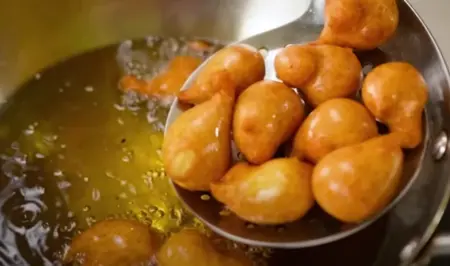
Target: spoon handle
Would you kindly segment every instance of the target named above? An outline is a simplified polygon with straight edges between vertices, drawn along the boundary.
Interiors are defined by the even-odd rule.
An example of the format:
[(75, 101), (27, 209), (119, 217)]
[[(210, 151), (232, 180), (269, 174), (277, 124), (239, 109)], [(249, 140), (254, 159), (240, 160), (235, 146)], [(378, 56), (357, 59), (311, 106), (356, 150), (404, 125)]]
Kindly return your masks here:
[(241, 40), (235, 43), (244, 43), (259, 48), (264, 48), (269, 50), (279, 48), (281, 43), (286, 44), (296, 44), (308, 42), (317, 38), (322, 30), (324, 22), (324, 0), (318, 0), (314, 1), (311, 1), (308, 11), (304, 13), (301, 17), (289, 23), (274, 29), (255, 35), (244, 40)]

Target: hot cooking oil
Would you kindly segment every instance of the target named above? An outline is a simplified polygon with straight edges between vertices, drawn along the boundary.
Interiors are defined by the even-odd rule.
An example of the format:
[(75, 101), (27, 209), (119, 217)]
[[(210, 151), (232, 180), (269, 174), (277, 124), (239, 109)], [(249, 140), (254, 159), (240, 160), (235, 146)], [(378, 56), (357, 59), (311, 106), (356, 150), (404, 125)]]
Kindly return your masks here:
[(129, 41), (83, 54), (64, 61), (37, 74), (24, 84), (17, 94), (2, 107), (0, 125), (0, 156), (1, 160), (0, 193), (0, 234), (3, 240), (0, 244), (0, 265), (57, 265), (73, 235), (81, 231), (97, 221), (110, 217), (129, 217), (138, 219), (165, 235), (185, 227), (194, 227), (205, 230), (202, 224), (184, 210), (177, 199), (165, 174), (161, 160), (161, 149), (164, 125), (170, 101), (147, 97), (131, 92), (125, 93), (118, 88), (118, 82), (122, 76), (130, 74), (149, 79), (163, 69), (168, 60), (179, 54), (187, 54), (204, 58), (221, 46), (213, 44), (209, 51), (190, 49), (185, 40), (150, 37), (144, 40)]

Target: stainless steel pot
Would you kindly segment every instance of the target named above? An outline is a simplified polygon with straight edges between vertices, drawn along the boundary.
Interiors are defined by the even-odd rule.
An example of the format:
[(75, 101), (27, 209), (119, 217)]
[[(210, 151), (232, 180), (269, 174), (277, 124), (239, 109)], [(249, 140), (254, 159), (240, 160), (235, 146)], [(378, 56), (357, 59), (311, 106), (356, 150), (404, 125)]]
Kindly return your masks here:
[[(267, 0), (189, 0), (182, 1), (132, 0), (127, 1), (111, 0), (69, 0), (65, 1), (47, 0), (39, 1), (24, 0), (20, 1), (0, 1), (0, 99), (5, 101), (20, 83), (40, 69), (74, 54), (125, 39), (141, 37), (148, 35), (173, 36), (191, 36), (213, 38), (227, 42), (234, 41), (280, 26), (296, 19), (306, 10), (310, 1), (288, 0), (275, 1)], [(428, 139), (419, 177), (399, 204), (381, 220), (357, 235), (326, 246), (296, 251), (277, 251), (272, 259), (272, 265), (314, 265), (335, 264), (384, 266), (426, 262), (429, 256), (448, 252), (448, 236), (433, 236), (450, 196), (449, 176), (450, 170), (450, 158), (446, 155), (448, 147), (447, 133), (450, 129), (450, 88), (448, 72), (443, 59), (431, 35), (409, 5), (400, 0), (401, 21), (397, 36), (381, 49), (393, 59), (409, 61), (422, 71), (430, 87), (430, 102), (427, 107)]]

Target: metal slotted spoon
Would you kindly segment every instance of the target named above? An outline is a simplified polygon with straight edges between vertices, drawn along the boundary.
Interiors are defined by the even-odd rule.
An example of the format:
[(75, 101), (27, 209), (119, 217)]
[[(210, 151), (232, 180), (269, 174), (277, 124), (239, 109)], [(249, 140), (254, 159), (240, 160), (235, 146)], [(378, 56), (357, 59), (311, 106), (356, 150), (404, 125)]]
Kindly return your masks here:
[[(191, 192), (173, 184), (178, 195), (188, 209), (215, 232), (225, 237), (235, 241), (251, 245), (278, 248), (299, 248), (316, 246), (336, 241), (353, 234), (367, 227), (387, 212), (404, 196), (416, 177), (419, 170), (426, 146), (426, 145), (406, 154), (405, 170), (403, 176), (403, 188), (396, 198), (378, 215), (367, 221), (356, 225), (343, 224), (325, 213), (316, 205), (305, 217), (295, 222), (278, 226), (261, 226), (248, 223), (242, 220), (233, 214), (223, 215), (224, 206), (211, 196), (206, 200), (202, 196), (208, 193), (200, 192)], [(258, 48), (265, 57), (266, 73), (265, 79), (277, 80), (273, 64), (275, 56), (280, 49), (290, 44), (306, 43), (317, 39), (323, 26), (324, 0), (312, 1), (308, 10), (303, 16), (292, 22), (283, 26), (260, 34), (238, 42)], [(377, 65), (392, 60), (389, 56), (378, 50), (357, 54), (366, 72)], [(183, 112), (176, 99), (169, 113), (166, 124), (166, 129)], [(186, 81), (181, 90), (187, 89), (205, 64), (207, 59)], [(238, 151), (233, 144), (233, 161), (239, 161)], [(428, 130), (425, 135), (425, 144), (429, 138)]]

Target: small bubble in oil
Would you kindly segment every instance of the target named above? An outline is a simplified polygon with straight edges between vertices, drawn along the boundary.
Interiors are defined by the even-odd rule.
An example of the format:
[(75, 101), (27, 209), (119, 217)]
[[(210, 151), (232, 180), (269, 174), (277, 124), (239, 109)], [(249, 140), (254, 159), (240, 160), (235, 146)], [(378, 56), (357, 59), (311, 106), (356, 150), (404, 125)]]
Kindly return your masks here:
[(110, 171), (106, 171), (105, 174), (107, 177), (111, 178), (115, 178), (114, 174)]
[(61, 200), (57, 199), (55, 202), (55, 207), (59, 207), (58, 208), (62, 206), (63, 204)]
[(58, 182), (57, 185), (59, 189), (63, 190), (68, 188), (71, 187), (72, 184), (70, 182), (66, 181), (60, 181), (62, 182)]
[(100, 191), (98, 189), (94, 188), (93, 187), (92, 194), (92, 198), (95, 202), (96, 201), (100, 200), (101, 194), (100, 196)]
[(87, 221), (85, 222), (89, 225), (87, 226), (91, 226), (97, 222), (95, 217), (93, 216), (89, 216), (85, 219)]
[(169, 218), (171, 219), (175, 219), (173, 220), (179, 219), (182, 215), (180, 211), (176, 209), (171, 209), (169, 213)]
[(156, 212), (158, 209), (157, 207), (153, 206), (149, 206), (148, 209), (149, 212), (152, 213)]
[(255, 228), (255, 225), (251, 223), (247, 223), (249, 222), (245, 223), (246, 228), (251, 229)]
[(201, 197), (201, 200), (207, 201), (210, 200), (211, 196), (210, 198), (210, 195), (206, 194), (202, 194), (204, 195), (201, 195), (200, 199)]
[(125, 109), (125, 107), (116, 103), (112, 106), (117, 110), (120, 111), (124, 111)]
[(108, 214), (106, 217), (106, 219), (112, 219), (116, 218), (117, 215), (115, 214)]
[(44, 230), (48, 230), (50, 228), (50, 224), (48, 222), (44, 222), (42, 223), (42, 227)]
[(60, 170), (56, 170), (53, 174), (55, 175), (53, 176), (59, 176), (57, 177), (63, 176), (63, 172)]
[(74, 221), (70, 222), (70, 223), (66, 225), (61, 227), (60, 231), (63, 232), (71, 232), (75, 229), (77, 225), (75, 221)]
[(134, 195), (137, 195), (137, 191), (135, 186), (131, 184), (129, 184), (128, 187), (128, 189), (130, 192), (131, 193)]
[(164, 217), (165, 213), (163, 210), (158, 209), (154, 214), (155, 219), (156, 218), (160, 218)]
[(129, 162), (130, 161), (130, 157), (127, 155), (125, 155), (122, 159), (123, 162)]
[(279, 225), (277, 226), (276, 227), (276, 231), (282, 233), (280, 232), (284, 232), (286, 229), (287, 228), (283, 225)]
[(90, 211), (91, 207), (87, 205), (85, 205), (82, 210), (85, 212), (86, 212)]
[(225, 209), (225, 210), (220, 211), (219, 214), (219, 215), (224, 216), (228, 216), (232, 213), (230, 211)]

